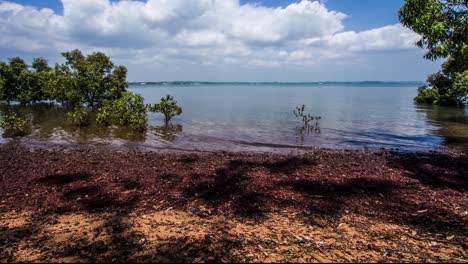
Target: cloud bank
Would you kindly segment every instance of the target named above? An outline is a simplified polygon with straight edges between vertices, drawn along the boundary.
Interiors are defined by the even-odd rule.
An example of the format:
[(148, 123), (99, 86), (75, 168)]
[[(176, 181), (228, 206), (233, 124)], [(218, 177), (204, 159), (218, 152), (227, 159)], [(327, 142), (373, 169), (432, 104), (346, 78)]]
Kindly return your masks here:
[(62, 0), (64, 14), (59, 14), (50, 9), (39, 9), (6, 1), (0, 2), (0, 50), (13, 54), (20, 53), (46, 55), (76, 48), (89, 52), (101, 50), (122, 62), (138, 65), (158, 65), (183, 63), (205, 65), (240, 65), (244, 67), (270, 68), (288, 65), (310, 65), (344, 59), (359, 59), (366, 51), (401, 51), (414, 49), (414, 43), (420, 36), (397, 24), (360, 32), (346, 31), (343, 22), (347, 18), (346, 14), (327, 9), (326, 5), (320, 2), (306, 0), (283, 7), (274, 8), (253, 4), (240, 4), (238, 0), (160, 0), (136, 1), (122, 0), (115, 2), (107, 0)]

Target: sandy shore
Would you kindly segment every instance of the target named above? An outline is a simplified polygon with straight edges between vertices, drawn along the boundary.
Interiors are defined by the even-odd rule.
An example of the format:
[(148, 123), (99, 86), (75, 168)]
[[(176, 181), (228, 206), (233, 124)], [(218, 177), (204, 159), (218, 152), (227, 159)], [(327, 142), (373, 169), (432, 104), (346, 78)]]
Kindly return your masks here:
[(316, 150), (302, 155), (278, 155), (235, 153), (164, 153), (86, 145), (62, 146), (53, 144), (47, 148), (30, 148), (13, 144), (0, 145), (0, 262), (30, 261), (34, 262), (119, 261), (193, 262), (266, 261), (333, 262), (405, 261), (468, 262), (466, 253), (468, 209), (467, 183), (468, 158), (465, 153), (423, 153), (405, 154), (389, 152)]

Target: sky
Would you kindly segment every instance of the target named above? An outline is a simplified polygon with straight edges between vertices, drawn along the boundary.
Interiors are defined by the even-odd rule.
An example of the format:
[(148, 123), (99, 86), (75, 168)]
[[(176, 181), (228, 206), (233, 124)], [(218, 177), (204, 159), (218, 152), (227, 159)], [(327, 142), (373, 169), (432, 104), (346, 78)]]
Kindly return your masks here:
[(18, 56), (30, 61), (35, 57), (45, 57), (50, 63), (63, 62), (60, 53), (78, 48), (87, 54), (98, 51), (108, 54), (116, 64), (125, 65), (128, 69), (128, 81), (283, 81), (287, 82), (330, 81), (424, 81), (427, 75), (438, 70), (440, 63), (428, 61), (423, 58), (424, 52), (413, 44), (421, 37), (399, 24), (397, 12), (405, 0), (378, 1), (372, 0), (198, 0), (28, 0), (0, 1), (0, 60), (6, 61), (9, 57)]

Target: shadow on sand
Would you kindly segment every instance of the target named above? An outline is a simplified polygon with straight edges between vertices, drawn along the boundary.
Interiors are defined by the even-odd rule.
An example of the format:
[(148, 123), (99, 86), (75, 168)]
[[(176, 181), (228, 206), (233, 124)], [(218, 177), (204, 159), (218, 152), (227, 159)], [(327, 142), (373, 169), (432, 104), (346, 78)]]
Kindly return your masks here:
[[(211, 214), (228, 214), (240, 219), (263, 221), (268, 213), (283, 210), (294, 210), (302, 213), (304, 223), (314, 222), (318, 219), (326, 219), (327, 224), (336, 224), (342, 215), (355, 214), (411, 226), (423, 232), (435, 232), (447, 234), (467, 234), (466, 221), (447, 207), (432, 202), (425, 194), (429, 191), (449, 190), (465, 194), (468, 162), (465, 156), (455, 157), (443, 154), (392, 154), (385, 158), (389, 168), (401, 170), (405, 173), (397, 179), (380, 175), (347, 176), (343, 174), (337, 175), (333, 171), (318, 170), (322, 160), (310, 156), (273, 158), (260, 161), (254, 158), (224, 158), (224, 166), (215, 169), (213, 173), (193, 173), (193, 167), (200, 166), (203, 159), (195, 155), (186, 155), (178, 158), (170, 173), (156, 173), (142, 177), (127, 177), (128, 172), (120, 171), (111, 180), (102, 178), (104, 171), (50, 174), (31, 181), (39, 185), (33, 187), (46, 190), (57, 187), (59, 206), (37, 211), (24, 226), (2, 230), (0, 244), (7, 240), (11, 249), (38, 233), (59, 215), (74, 212), (93, 214), (109, 212), (110, 216), (94, 231), (98, 233), (105, 231), (111, 236), (105, 240), (91, 240), (87, 237), (77, 238), (67, 243), (53, 244), (37, 241), (31, 244), (34, 249), (54, 251), (53, 257), (74, 257), (84, 261), (108, 261), (112, 262), (131, 261), (144, 261), (175, 262), (193, 260), (200, 256), (210, 256), (209, 261), (233, 260), (229, 253), (241, 245), (238, 239), (230, 238), (227, 231), (213, 225), (213, 229), (224, 234), (215, 238), (206, 237), (197, 241), (178, 240), (159, 246), (156, 251), (144, 253), (143, 243), (145, 236), (135, 231), (127, 220), (130, 213), (145, 207), (157, 190), (165, 193), (170, 202), (167, 206), (190, 211), (203, 217), (204, 207)], [(2, 261), (13, 261), (10, 251), (1, 250), (0, 257)], [(148, 185), (148, 177), (152, 183)], [(0, 245), (2, 250), (6, 244)]]

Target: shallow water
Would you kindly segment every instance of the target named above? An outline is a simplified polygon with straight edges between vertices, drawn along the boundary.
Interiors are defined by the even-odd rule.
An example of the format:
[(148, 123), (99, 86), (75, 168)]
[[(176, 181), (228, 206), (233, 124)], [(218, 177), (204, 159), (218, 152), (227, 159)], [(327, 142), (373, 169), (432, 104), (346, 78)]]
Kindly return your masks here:
[[(454, 146), (465, 146), (468, 142), (468, 110), (414, 105), (413, 100), (417, 92), (417, 83), (353, 83), (265, 84), (191, 84), (134, 84), (129, 87), (131, 91), (143, 95), (146, 103), (156, 103), (163, 95), (170, 94), (177, 99), (184, 111), (182, 115), (173, 119), (174, 126), (169, 130), (163, 128), (163, 116), (155, 113), (149, 113), (149, 122), (150, 128), (145, 135), (135, 134), (121, 128), (105, 128), (94, 125), (88, 128), (78, 129), (69, 125), (63, 109), (58, 106), (39, 105), (32, 107), (14, 107), (23, 114), (30, 116), (33, 123), (32, 133), (22, 141), (33, 141), (42, 140), (66, 143), (101, 143), (128, 144), (135, 142), (147, 147), (195, 150), (220, 150), (246, 151), (284, 149), (298, 147), (355, 148), (396, 148), (406, 151), (425, 151)], [(295, 107), (302, 104), (306, 105), (306, 112), (322, 117), (318, 125), (311, 132), (301, 130), (302, 122), (292, 114)]]

